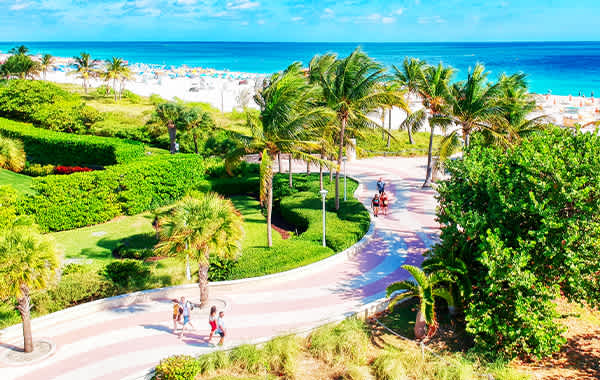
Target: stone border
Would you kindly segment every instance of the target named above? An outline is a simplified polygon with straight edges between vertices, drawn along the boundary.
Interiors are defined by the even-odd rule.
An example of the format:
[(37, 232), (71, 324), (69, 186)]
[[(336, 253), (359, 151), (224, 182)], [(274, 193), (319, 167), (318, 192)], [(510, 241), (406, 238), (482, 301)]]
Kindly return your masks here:
[[(169, 287), (145, 290), (102, 299), (78, 305), (39, 317), (32, 320), (33, 328), (42, 328), (46, 325), (54, 323), (64, 315), (71, 314), (82, 316), (110, 308), (126, 306), (137, 303), (146, 303), (158, 298), (172, 298), (183, 290), (196, 288), (198, 284), (188, 284)], [(242, 284), (259, 284), (263, 282), (292, 279), (308, 273), (321, 271), (325, 268), (342, 262), (353, 255), (371, 240), (375, 231), (374, 219), (369, 211), (370, 221), (369, 230), (358, 242), (341, 252), (316, 262), (286, 271), (262, 276), (236, 280), (213, 282), (209, 283), (209, 288), (214, 289), (218, 288), (227, 290)], [(21, 337), (21, 325), (17, 324), (0, 330), (0, 339), (4, 342), (15, 341)], [(364, 184), (354, 177), (346, 176), (359, 184), (353, 195), (358, 200), (357, 194), (363, 189)]]
[(47, 343), (50, 347), (49, 351), (34, 359), (29, 361), (17, 362), (7, 360), (8, 352), (13, 351), (11, 348), (0, 348), (0, 363), (9, 367), (20, 367), (38, 363), (52, 356), (56, 351), (56, 344), (49, 339), (45, 338), (41, 338), (33, 341), (38, 343), (40, 342)]

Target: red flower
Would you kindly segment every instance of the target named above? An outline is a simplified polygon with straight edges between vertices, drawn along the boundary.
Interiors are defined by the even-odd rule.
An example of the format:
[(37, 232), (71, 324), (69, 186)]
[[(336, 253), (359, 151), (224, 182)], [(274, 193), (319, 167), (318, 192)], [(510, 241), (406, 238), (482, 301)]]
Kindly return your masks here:
[(89, 172), (93, 170), (91, 169), (86, 167), (72, 166), (56, 166), (54, 170), (56, 175), (57, 174), (69, 174), (77, 172)]

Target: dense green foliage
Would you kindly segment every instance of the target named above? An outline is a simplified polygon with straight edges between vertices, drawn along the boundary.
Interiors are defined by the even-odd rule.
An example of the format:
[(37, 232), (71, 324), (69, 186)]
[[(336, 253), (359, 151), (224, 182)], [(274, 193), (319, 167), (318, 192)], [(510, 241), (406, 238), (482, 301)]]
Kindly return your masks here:
[(0, 135), (22, 140), (23, 142), (28, 161), (33, 163), (67, 165), (90, 165), (94, 166), (105, 165), (110, 165), (127, 162), (142, 156), (144, 152), (144, 146), (140, 143), (111, 138), (79, 135), (50, 131), (35, 127), (31, 125), (0, 118)]
[(156, 368), (155, 376), (156, 380), (194, 380), (201, 371), (201, 367), (200, 362), (191, 356), (181, 355), (173, 356), (166, 359), (162, 360)]
[(588, 302), (592, 306), (598, 306), (600, 293), (598, 248), (600, 244), (600, 222), (598, 211), (600, 207), (600, 139), (590, 134), (577, 134), (557, 128), (549, 132), (531, 136), (520, 145), (504, 150), (475, 143), (463, 158), (448, 165), (450, 177), (438, 187), (440, 206), (437, 215), (442, 225), (441, 243), (435, 247), (425, 265), (429, 269), (443, 268), (454, 273), (457, 285), (454, 290), (456, 297), (464, 306), (468, 332), (474, 336), (477, 348), (483, 352), (501, 354), (510, 357), (521, 355), (545, 356), (556, 351), (564, 341), (560, 334), (562, 330), (555, 320), (557, 314), (552, 301), (561, 294), (572, 300)]
[(104, 170), (60, 176), (39, 177), (34, 180), (33, 187), (38, 193), (26, 199), (21, 206), (21, 212), (34, 215), (38, 224), (47, 229), (57, 231), (105, 222), (120, 214), (132, 215), (167, 205), (180, 198), (189, 190), (201, 183), (204, 178), (205, 165), (202, 159), (193, 155), (160, 155), (155, 157), (150, 156), (128, 164), (112, 166)]

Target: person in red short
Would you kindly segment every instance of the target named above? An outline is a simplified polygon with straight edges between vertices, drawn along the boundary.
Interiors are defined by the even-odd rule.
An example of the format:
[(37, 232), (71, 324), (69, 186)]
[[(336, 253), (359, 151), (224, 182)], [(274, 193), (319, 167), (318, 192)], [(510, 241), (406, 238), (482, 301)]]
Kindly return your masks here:
[(216, 306), (212, 306), (210, 310), (209, 320), (209, 324), (211, 329), (209, 337), (209, 343), (212, 339), (214, 334), (217, 329), (217, 310)]

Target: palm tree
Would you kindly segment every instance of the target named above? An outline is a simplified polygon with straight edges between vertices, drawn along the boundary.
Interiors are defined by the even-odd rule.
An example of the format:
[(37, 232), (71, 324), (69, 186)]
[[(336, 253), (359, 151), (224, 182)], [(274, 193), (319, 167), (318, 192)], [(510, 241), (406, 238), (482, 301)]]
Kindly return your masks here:
[(0, 135), (0, 167), (15, 172), (21, 172), (25, 166), (26, 160), (26, 155), (23, 147), (23, 143), (19, 140), (12, 139), (4, 137)]
[(319, 128), (325, 126), (332, 116), (331, 111), (317, 104), (319, 97), (320, 89), (308, 83), (298, 62), (290, 66), (283, 72), (272, 75), (266, 87), (259, 91), (254, 98), (261, 111), (259, 117), (248, 113), (248, 124), (252, 131), (252, 136), (245, 138), (246, 142), (245, 146), (229, 154), (228, 161), (237, 161), (242, 154), (250, 153), (263, 152), (261, 164), (261, 192), (263, 204), (267, 209), (267, 225), (268, 247), (272, 246), (271, 218), (272, 214), (272, 189), (273, 172), (272, 168), (266, 168), (279, 154), (283, 152), (298, 156), (310, 161), (322, 161), (304, 152), (318, 149), (318, 144), (312, 140)]
[(25, 45), (21, 45), (17, 47), (15, 47), (9, 50), (9, 54), (16, 55), (26, 56), (29, 51), (29, 50)]
[(174, 205), (171, 209), (162, 216), (158, 224), (160, 229), (160, 240), (155, 249), (157, 253), (196, 260), (199, 266), (198, 277), (200, 292), (200, 304), (205, 305), (208, 299), (208, 274), (211, 254), (224, 258), (235, 259), (241, 251), (241, 245), (243, 237), (243, 219), (230, 200), (225, 199), (214, 193), (194, 193), (185, 197)]
[(43, 80), (46, 80), (46, 74), (49, 69), (53, 66), (53, 61), (54, 59), (52, 55), (48, 54), (44, 54), (42, 57), (40, 64), (40, 68), (43, 74)]
[[(393, 64), (394, 74), (393, 79), (395, 83), (406, 90), (409, 95), (420, 96), (420, 87), (424, 79), (424, 70), (426, 66), (426, 62), (415, 58), (407, 58), (404, 59), (401, 70)], [(410, 110), (407, 114), (407, 118), (402, 126), (407, 130), (410, 145), (414, 144), (412, 133), (417, 125), (419, 125), (418, 120), (422, 120), (420, 113), (412, 117), (412, 120), (409, 120), (411, 114), (413, 114)]]
[(74, 57), (76, 69), (68, 73), (71, 75), (77, 75), (83, 82), (84, 91), (87, 95), (88, 83), (89, 79), (96, 77), (98, 74), (97, 61), (90, 58), (90, 54), (83, 52), (78, 56)]
[(414, 112), (408, 112), (405, 120), (399, 125), (399, 130), (406, 130), (408, 135), (409, 141), (410, 144), (414, 144), (413, 135), (415, 133), (422, 129), (425, 124), (427, 120), (427, 114), (426, 109), (422, 108)]
[(500, 90), (500, 83), (492, 84), (488, 82), (487, 77), (489, 73), (485, 71), (485, 67), (478, 63), (473, 70), (469, 70), (468, 75), (466, 80), (454, 84), (451, 89), (450, 103), (452, 116), (455, 123), (461, 126), (463, 139), (465, 147), (468, 147), (470, 143), (470, 137), (473, 132), (484, 130), (490, 130), (494, 120), (500, 116), (501, 110), (498, 104), (497, 100)]
[[(404, 299), (415, 298), (419, 298), (419, 310), (417, 314), (414, 330), (416, 340), (426, 337), (431, 338), (435, 333), (438, 326), (435, 310), (435, 297), (446, 299), (449, 305), (454, 305), (453, 299), (450, 293), (444, 288), (437, 286), (442, 282), (447, 282), (451, 279), (445, 276), (441, 276), (436, 272), (427, 276), (420, 268), (410, 265), (401, 266), (412, 275), (414, 279), (392, 283), (386, 289), (388, 297), (392, 296), (388, 306), (389, 308), (393, 308), (395, 304)], [(398, 293), (400, 290), (405, 292)]]
[(430, 127), (430, 135), (426, 176), (423, 187), (431, 187), (433, 170), (432, 160), (433, 158), (433, 150), (434, 132), (436, 126), (444, 127), (452, 122), (448, 103), (449, 96), (449, 91), (448, 84), (454, 73), (454, 69), (450, 67), (444, 67), (441, 62), (438, 66), (427, 66), (424, 71), (419, 89), (419, 93), (423, 101), (423, 105), (429, 111), (428, 119)]
[(106, 60), (106, 67), (103, 77), (105, 81), (109, 82), (112, 80), (113, 84), (114, 96), (115, 103), (117, 101), (117, 97), (120, 92), (116, 84), (123, 78), (125, 72), (129, 70), (124, 62), (121, 58), (114, 57), (110, 60)]
[(336, 119), (340, 126), (338, 142), (338, 151), (336, 171), (335, 202), (337, 211), (339, 207), (339, 200), (340, 196), (339, 187), (340, 170), (342, 161), (346, 130), (349, 124), (356, 130), (367, 128), (379, 128), (378, 124), (374, 122), (367, 115), (384, 106), (396, 105), (406, 108), (406, 104), (401, 93), (394, 91), (390, 91), (379, 84), (385, 79), (385, 68), (373, 60), (358, 48), (347, 57), (336, 61), (320, 73), (320, 83), (327, 106), (336, 113)]
[(30, 219), (21, 217), (14, 220), (11, 224), (0, 230), (0, 298), (4, 299), (14, 297), (17, 301), (17, 308), (21, 316), (23, 326), (24, 350), (27, 354), (33, 351), (33, 344), (30, 315), (31, 306), (30, 293), (34, 291), (44, 289), (56, 274), (58, 266), (57, 254), (53, 245), (42, 235), (38, 232), (37, 228)]
[(175, 154), (177, 150), (176, 147), (176, 140), (177, 124), (180, 120), (183, 113), (183, 109), (181, 105), (176, 103), (168, 102), (166, 103), (162, 103), (157, 105), (155, 111), (155, 116), (158, 118), (162, 125), (166, 127), (168, 131), (170, 140), (170, 153)]
[(214, 129), (215, 125), (209, 113), (205, 112), (201, 109), (197, 107), (196, 107), (183, 110), (181, 117), (182, 124), (185, 131), (191, 134), (193, 139), (195, 152), (197, 154), (199, 153), (198, 144), (198, 136), (201, 131), (209, 131)]

